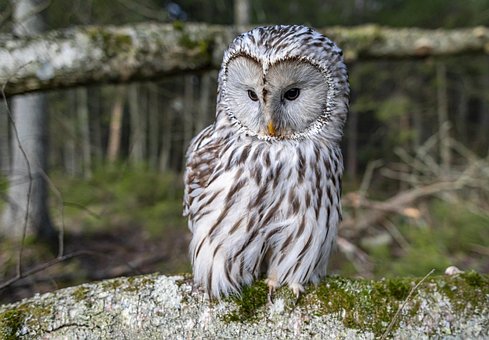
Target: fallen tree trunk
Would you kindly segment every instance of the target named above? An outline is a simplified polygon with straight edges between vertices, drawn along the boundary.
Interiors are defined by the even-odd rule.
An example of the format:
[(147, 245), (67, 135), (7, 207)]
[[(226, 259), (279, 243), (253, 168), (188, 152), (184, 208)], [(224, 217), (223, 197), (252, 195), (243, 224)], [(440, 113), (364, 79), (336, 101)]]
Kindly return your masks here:
[[(0, 84), (7, 96), (28, 92), (54, 89), (105, 82), (125, 82), (133, 80), (149, 80), (183, 72), (196, 72), (220, 66), (223, 51), (238, 32), (232, 27), (201, 24), (176, 23), (171, 24), (143, 23), (129, 26), (99, 26), (77, 27), (27, 38), (15, 38), (10, 35), (0, 35)], [(385, 59), (414, 58), (432, 56), (447, 56), (461, 54), (489, 54), (489, 28), (482, 27), (448, 30), (427, 30), (412, 28), (393, 29), (371, 25), (348, 28), (338, 27), (326, 28), (319, 30), (339, 44), (343, 48), (346, 60), (349, 62), (360, 59)]]
[(386, 279), (378, 281), (357, 280), (330, 277), (317, 287), (309, 287), (297, 302), (289, 289), (282, 288), (277, 291), (273, 304), (267, 302), (267, 287), (260, 282), (244, 289), (241, 297), (229, 298), (222, 301), (210, 301), (192, 287), (189, 278), (154, 275), (115, 279), (64, 289), (0, 307), (0, 338), (40, 338), (44, 339), (63, 338), (104, 339), (115, 338), (142, 339), (165, 338), (174, 339), (207, 338), (352, 338), (368, 339), (390, 336), (405, 338), (435, 336), (454, 336), (460, 338), (489, 337), (489, 277), (471, 272), (448, 276), (435, 276), (421, 281), (414, 279)]

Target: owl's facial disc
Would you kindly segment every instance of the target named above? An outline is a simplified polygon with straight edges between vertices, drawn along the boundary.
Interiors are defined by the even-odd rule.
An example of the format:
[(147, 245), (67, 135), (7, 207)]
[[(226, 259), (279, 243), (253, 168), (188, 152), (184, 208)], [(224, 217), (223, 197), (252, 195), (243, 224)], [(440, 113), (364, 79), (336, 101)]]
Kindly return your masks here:
[(228, 109), (243, 126), (260, 136), (266, 136), (280, 138), (286, 138), (297, 133), (303, 132), (323, 115), (327, 101), (328, 86), (325, 75), (315, 66), (305, 61), (294, 59), (281, 61), (271, 65), (265, 71), (259, 62), (246, 56), (239, 56), (229, 62), (227, 72), (227, 81), (225, 85), (225, 96)]

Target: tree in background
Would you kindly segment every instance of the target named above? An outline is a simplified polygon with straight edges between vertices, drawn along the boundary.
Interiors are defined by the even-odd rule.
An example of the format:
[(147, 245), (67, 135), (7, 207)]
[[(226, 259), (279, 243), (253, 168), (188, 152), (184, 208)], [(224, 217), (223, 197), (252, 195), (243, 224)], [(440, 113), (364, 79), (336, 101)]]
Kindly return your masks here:
[[(48, 121), (45, 94), (29, 94), (14, 97), (11, 104), (12, 114), (12, 161), (10, 170), (6, 209), (3, 214), (0, 226), (0, 235), (13, 240), (18, 240), (23, 238), (24, 231), (28, 234), (44, 239), (52, 240), (55, 236), (55, 231), (48, 212), (46, 171), (47, 165), (47, 135)], [(35, 0), (12, 0), (14, 27), (14, 34), (18, 36), (24, 36), (37, 34), (42, 30), (43, 22), (39, 12), (39, 2)]]

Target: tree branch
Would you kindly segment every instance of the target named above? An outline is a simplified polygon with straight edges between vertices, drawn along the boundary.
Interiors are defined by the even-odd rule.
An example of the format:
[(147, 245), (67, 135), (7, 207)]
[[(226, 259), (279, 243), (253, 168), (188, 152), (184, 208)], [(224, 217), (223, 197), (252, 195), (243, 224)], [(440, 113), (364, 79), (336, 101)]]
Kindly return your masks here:
[(217, 301), (210, 301), (192, 285), (188, 277), (168, 277), (156, 274), (102, 281), (56, 291), (0, 307), (0, 338), (84, 339), (115, 338), (139, 339), (168, 338), (272, 338), (287, 339), (310, 338), (333, 338), (364, 339), (379, 338), (383, 334), (398, 338), (452, 337), (463, 338), (483, 338), (489, 336), (487, 325), (489, 317), (489, 277), (474, 272), (451, 275), (426, 277), (419, 281), (414, 278), (385, 279), (377, 281), (330, 277), (316, 286), (310, 286), (297, 302), (288, 288), (277, 289), (273, 305), (268, 303), (268, 289), (262, 281), (244, 289), (242, 295)]
[[(217, 69), (220, 65), (223, 51), (238, 32), (232, 27), (201, 24), (191, 24), (175, 22), (174, 24), (143, 23), (125, 26), (97, 26), (77, 27), (26, 38), (15, 38), (10, 35), (0, 35), (0, 85), (5, 84), (5, 92), (7, 96), (34, 91), (39, 91), (106, 82), (121, 82), (156, 79), (178, 73), (203, 71), (209, 69)], [(348, 28), (340, 27), (325, 28), (320, 31), (335, 41), (343, 50), (347, 62), (369, 59), (384, 59), (417, 58), (432, 56), (449, 56), (463, 54), (489, 54), (489, 28), (482, 27), (448, 30), (427, 30), (412, 28), (395, 29), (371, 25)]]

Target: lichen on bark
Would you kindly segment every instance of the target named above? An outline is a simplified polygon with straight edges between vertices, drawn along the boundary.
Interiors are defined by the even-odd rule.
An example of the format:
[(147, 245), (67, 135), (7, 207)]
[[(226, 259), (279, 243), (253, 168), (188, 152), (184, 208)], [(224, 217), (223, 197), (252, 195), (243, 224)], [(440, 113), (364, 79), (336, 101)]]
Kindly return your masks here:
[(397, 337), (445, 336), (474, 337), (489, 336), (489, 276), (471, 272), (453, 276), (434, 276), (421, 283), (406, 302), (410, 292), (419, 280), (415, 278), (401, 278), (383, 279), (378, 281), (330, 277), (316, 287), (310, 286), (298, 301), (288, 288), (281, 288), (276, 292), (273, 304), (268, 302), (266, 285), (260, 281), (244, 289), (241, 295), (211, 302), (191, 284), (191, 279), (182, 276), (170, 277), (155, 274), (128, 278), (120, 278), (68, 288), (38, 296), (10, 305), (0, 306), (0, 338), (82, 338), (87, 339), (128, 337), (137, 339), (158, 338), (228, 337), (255, 338), (266, 337), (289, 338), (318, 338), (322, 337), (372, 339), (383, 334), (399, 308), (405, 302), (405, 306), (395, 322), (390, 335)]

